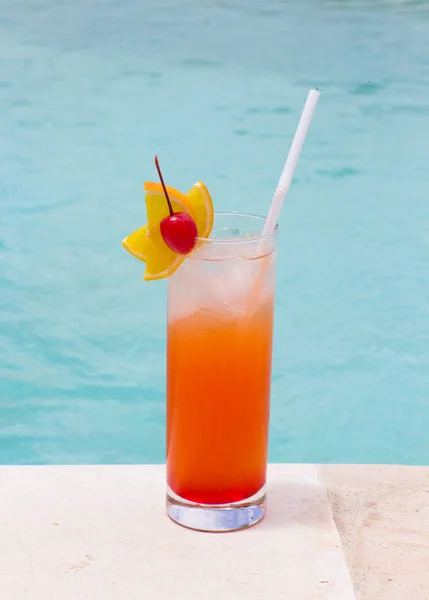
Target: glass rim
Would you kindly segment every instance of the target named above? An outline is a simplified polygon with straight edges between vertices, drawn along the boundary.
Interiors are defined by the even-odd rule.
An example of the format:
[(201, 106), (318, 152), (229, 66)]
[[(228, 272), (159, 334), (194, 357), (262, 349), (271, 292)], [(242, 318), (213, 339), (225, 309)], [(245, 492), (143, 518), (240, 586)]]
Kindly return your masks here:
[[(262, 232), (251, 237), (241, 238), (210, 238), (212, 237), (205, 238), (197, 237), (197, 244), (200, 243), (205, 245), (216, 246), (252, 244), (270, 239), (277, 234), (279, 227), (277, 223), (275, 227), (270, 233), (262, 234)], [(215, 211), (213, 216), (232, 217), (242, 217), (256, 220), (261, 222), (261, 224), (265, 223), (267, 219), (264, 217), (250, 213), (245, 213), (237, 211)]]

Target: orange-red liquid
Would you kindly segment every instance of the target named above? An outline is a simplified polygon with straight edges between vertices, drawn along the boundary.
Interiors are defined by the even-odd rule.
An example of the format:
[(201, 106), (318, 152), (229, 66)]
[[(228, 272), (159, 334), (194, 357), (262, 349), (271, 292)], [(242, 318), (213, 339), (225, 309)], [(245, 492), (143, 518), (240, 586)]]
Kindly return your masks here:
[(238, 316), (228, 321), (221, 316), (198, 312), (168, 325), (167, 366), (167, 482), (172, 491), (184, 499), (198, 503), (219, 504), (241, 501), (256, 494), (265, 485), (267, 460), (273, 321), (273, 300), (268, 300), (251, 316)]

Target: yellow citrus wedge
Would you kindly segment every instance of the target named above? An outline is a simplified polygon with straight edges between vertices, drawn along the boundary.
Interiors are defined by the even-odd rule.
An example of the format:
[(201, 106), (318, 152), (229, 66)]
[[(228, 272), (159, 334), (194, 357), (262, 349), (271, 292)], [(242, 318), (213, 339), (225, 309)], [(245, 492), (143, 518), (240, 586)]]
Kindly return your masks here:
[[(149, 236), (155, 228), (159, 232), (160, 222), (170, 214), (162, 186), (160, 183), (145, 182), (144, 186), (146, 193), (146, 203), (148, 227)], [(195, 211), (189, 198), (177, 190), (167, 185), (166, 187), (172, 206), (174, 212), (184, 212), (188, 214), (196, 221)]]
[(199, 181), (188, 191), (187, 196), (190, 200), (195, 212), (195, 219), (199, 237), (206, 238), (210, 235), (213, 226), (214, 216), (214, 211), (211, 197), (206, 187), (203, 182)]
[[(165, 278), (173, 274), (187, 257), (175, 253), (165, 244), (160, 231), (160, 222), (170, 214), (161, 184), (149, 182), (145, 182), (147, 218), (148, 224), (138, 229), (125, 238), (122, 243), (125, 249), (138, 259), (144, 261), (146, 265), (144, 280), (155, 280)], [(167, 186), (167, 190), (174, 212), (186, 212), (195, 220), (199, 237), (209, 237), (213, 224), (213, 204), (209, 193), (203, 182), (197, 182), (186, 195), (171, 187)]]
[(138, 259), (144, 261), (146, 265), (144, 276), (144, 280), (153, 280), (162, 279), (172, 274), (184, 260), (183, 256), (176, 254), (167, 247), (160, 233), (153, 229), (152, 234), (148, 237), (148, 226), (145, 225), (132, 233), (123, 240), (122, 243), (125, 249)]

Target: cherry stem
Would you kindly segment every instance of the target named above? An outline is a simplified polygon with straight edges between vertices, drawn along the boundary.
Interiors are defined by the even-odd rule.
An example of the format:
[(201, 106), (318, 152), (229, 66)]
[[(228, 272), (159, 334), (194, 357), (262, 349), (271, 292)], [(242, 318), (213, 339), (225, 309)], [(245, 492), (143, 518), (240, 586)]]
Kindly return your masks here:
[(155, 165), (157, 169), (158, 173), (163, 189), (168, 205), (170, 213), (170, 215), (174, 215), (174, 213), (168, 193), (166, 188), (161, 170), (159, 165), (158, 158), (159, 157), (155, 156)]

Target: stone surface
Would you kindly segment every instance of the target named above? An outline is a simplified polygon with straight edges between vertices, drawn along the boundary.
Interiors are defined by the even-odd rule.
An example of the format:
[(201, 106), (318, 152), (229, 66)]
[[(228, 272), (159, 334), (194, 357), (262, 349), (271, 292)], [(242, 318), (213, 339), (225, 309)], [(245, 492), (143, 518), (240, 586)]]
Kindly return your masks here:
[(429, 600), (429, 469), (425, 467), (379, 466), (322, 466), (322, 471), (327, 487), (335, 519), (355, 586), (357, 600)]
[(183, 529), (168, 520), (164, 511), (164, 468), (160, 466), (14, 467), (0, 467), (0, 598), (7, 600), (91, 600), (192, 599), (217, 600), (222, 599), (355, 600), (352, 585), (323, 485), (320, 481), (316, 467), (295, 465), (271, 465), (269, 469), (269, 512), (262, 523), (246, 531), (227, 534), (205, 534)]

